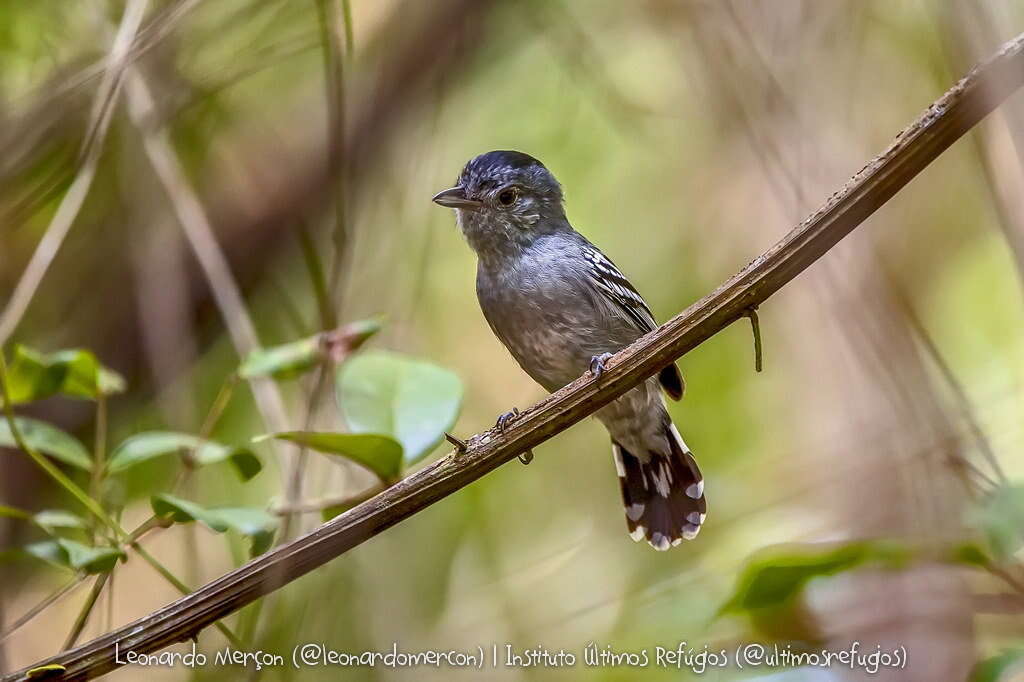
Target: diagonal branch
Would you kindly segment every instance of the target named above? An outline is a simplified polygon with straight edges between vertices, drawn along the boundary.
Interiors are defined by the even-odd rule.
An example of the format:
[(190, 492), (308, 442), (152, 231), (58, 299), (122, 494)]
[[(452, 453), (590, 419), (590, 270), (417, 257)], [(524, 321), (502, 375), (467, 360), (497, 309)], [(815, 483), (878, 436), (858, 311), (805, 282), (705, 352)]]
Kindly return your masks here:
[[(450, 454), (297, 540), (277, 548), (150, 615), (47, 661), (67, 668), (61, 679), (89, 679), (116, 668), (114, 644), (122, 651), (151, 652), (193, 636), (203, 628), (305, 574), (479, 478), (576, 423), (740, 318), (796, 277), (865, 220), (947, 148), (1024, 83), (1024, 33), (955, 85), (897, 137), (891, 146), (856, 175), (820, 209), (718, 289), (613, 357), (599, 383), (589, 376), (582, 377), (524, 412), (502, 435), (493, 430), (472, 437), (465, 452)], [(3, 679), (20, 679), (26, 670)]]

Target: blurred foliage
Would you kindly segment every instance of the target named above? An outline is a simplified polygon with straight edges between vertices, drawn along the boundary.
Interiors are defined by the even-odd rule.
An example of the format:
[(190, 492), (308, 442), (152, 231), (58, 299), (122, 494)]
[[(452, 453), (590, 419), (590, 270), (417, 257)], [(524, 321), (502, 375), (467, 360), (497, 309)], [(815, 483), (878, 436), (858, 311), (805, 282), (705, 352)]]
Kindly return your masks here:
[(239, 376), (246, 379), (259, 376), (270, 376), (278, 379), (291, 378), (302, 374), (320, 365), (323, 361), (322, 344), (320, 334), (314, 336), (266, 349), (258, 349), (250, 353), (239, 368)]
[[(45, 422), (24, 417), (16, 417), (14, 421), (15, 427), (27, 444), (41, 452), (72, 466), (87, 471), (92, 468), (91, 456), (83, 444), (71, 435)], [(0, 425), (0, 445), (10, 448), (18, 448), (10, 422), (2, 421)]]
[(145, 432), (129, 437), (114, 449), (107, 463), (107, 473), (112, 474), (121, 473), (137, 465), (159, 457), (173, 455), (184, 455), (187, 466), (196, 467), (229, 460), (243, 480), (249, 480), (261, 471), (262, 465), (253, 452), (246, 448), (225, 446), (219, 443), (204, 440), (193, 435), (168, 432)]
[(979, 662), (972, 672), (969, 682), (1004, 682), (1008, 680), (1012, 680), (1014, 675), (1024, 669), (1024, 650), (1018, 650), (1005, 651), (998, 655)]
[(114, 371), (101, 366), (91, 352), (83, 350), (67, 350), (45, 355), (19, 344), (14, 347), (14, 356), (8, 371), (8, 390), (12, 404), (21, 404), (44, 399), (57, 394), (88, 399), (124, 392), (124, 379)]
[(103, 573), (111, 570), (119, 559), (124, 559), (126, 555), (120, 550), (113, 547), (93, 547), (65, 538), (34, 543), (26, 546), (25, 550), (31, 555), (59, 567), (91, 574)]
[(216, 508), (205, 508), (195, 503), (166, 494), (153, 497), (151, 503), (154, 514), (159, 517), (168, 518), (177, 523), (199, 522), (217, 534), (232, 529), (251, 539), (251, 555), (255, 556), (264, 552), (271, 545), (278, 523), (278, 519), (259, 508), (222, 507)]
[(326, 433), (297, 431), (272, 434), (274, 438), (293, 442), (327, 454), (340, 455), (367, 468), (384, 481), (392, 482), (398, 479), (403, 469), (403, 449), (401, 443), (386, 435), (368, 433), (364, 434), (344, 433)]
[[(338, 403), (344, 407), (346, 421), (351, 433), (297, 431), (277, 433), (257, 438), (257, 442), (270, 437), (295, 443), (324, 453), (342, 456), (370, 470), (386, 485), (400, 479), (408, 466), (415, 464), (435, 448), (458, 417), (462, 400), (462, 383), (456, 375), (432, 364), (394, 353), (368, 352), (353, 359), (338, 370), (336, 383)], [(346, 509), (349, 505), (336, 503), (329, 506), (328, 519)]]
[(338, 369), (337, 399), (342, 408), (345, 421), (354, 433), (372, 433), (388, 435), (401, 444), (403, 460), (406, 466), (416, 463), (440, 443), (446, 430), (454, 424), (461, 408), (463, 388), (460, 380), (454, 373), (431, 364), (393, 353), (375, 352), (363, 354)]
[(1017, 484), (999, 487), (984, 506), (975, 514), (975, 518), (985, 536), (995, 558), (1001, 562), (1013, 557), (1024, 545), (1024, 486)]
[(268, 348), (256, 349), (248, 354), (239, 368), (239, 376), (246, 379), (261, 376), (268, 376), (278, 379), (294, 378), (321, 365), (329, 360), (336, 364), (343, 362), (348, 355), (357, 350), (370, 338), (381, 330), (381, 319), (370, 319), (348, 324), (337, 330), (319, 333), (310, 337)]
[(799, 597), (807, 583), (814, 578), (833, 575), (853, 568), (871, 560), (883, 560), (887, 563), (892, 562), (893, 548), (871, 543), (854, 543), (826, 549), (787, 547), (762, 550), (762, 556), (754, 558), (743, 571), (735, 591), (728, 601), (721, 607), (720, 612), (751, 611), (784, 606)]

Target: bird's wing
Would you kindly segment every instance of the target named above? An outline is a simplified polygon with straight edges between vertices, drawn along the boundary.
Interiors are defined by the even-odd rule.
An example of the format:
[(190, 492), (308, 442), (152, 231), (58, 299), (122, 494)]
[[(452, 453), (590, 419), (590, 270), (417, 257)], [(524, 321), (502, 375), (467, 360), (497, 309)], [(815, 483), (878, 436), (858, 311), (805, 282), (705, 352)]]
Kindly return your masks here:
[(657, 325), (649, 308), (635, 288), (611, 260), (596, 248), (588, 247), (583, 250), (584, 256), (589, 266), (589, 273), (600, 291), (635, 322), (640, 330), (645, 333), (653, 330)]
[[(652, 313), (640, 294), (613, 262), (595, 247), (588, 246), (582, 251), (589, 266), (589, 273), (600, 291), (620, 309), (632, 319), (643, 333), (651, 332), (657, 326)], [(658, 376), (660, 383), (672, 399), (678, 400), (684, 395), (685, 383), (676, 365), (672, 363), (661, 370)]]

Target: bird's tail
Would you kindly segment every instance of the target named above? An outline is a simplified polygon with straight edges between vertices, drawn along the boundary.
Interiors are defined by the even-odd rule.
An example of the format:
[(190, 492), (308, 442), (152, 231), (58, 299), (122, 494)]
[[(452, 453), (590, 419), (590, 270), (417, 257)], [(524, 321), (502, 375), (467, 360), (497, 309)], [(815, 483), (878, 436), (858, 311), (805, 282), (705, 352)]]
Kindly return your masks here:
[(672, 451), (668, 456), (653, 452), (643, 453), (647, 457), (642, 458), (626, 450), (616, 441), (612, 441), (613, 451), (620, 483), (630, 537), (637, 541), (645, 538), (656, 550), (665, 550), (680, 543), (684, 539), (693, 539), (698, 533), (706, 515), (706, 503), (703, 492), (703, 479), (695, 460), (672, 423), (666, 425), (666, 435)]

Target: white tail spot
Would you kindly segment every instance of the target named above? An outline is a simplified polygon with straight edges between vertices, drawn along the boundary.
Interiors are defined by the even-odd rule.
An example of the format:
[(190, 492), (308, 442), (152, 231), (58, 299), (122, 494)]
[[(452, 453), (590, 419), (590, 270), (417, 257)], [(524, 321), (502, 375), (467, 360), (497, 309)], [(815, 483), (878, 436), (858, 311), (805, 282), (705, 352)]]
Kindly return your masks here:
[(699, 499), (703, 496), (704, 484), (702, 479), (688, 486), (685, 492), (687, 496), (693, 499)]
[(656, 550), (663, 551), (667, 550), (671, 545), (668, 537), (658, 532), (654, 532), (649, 542)]

